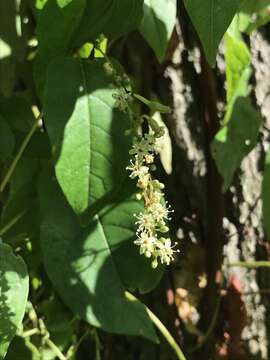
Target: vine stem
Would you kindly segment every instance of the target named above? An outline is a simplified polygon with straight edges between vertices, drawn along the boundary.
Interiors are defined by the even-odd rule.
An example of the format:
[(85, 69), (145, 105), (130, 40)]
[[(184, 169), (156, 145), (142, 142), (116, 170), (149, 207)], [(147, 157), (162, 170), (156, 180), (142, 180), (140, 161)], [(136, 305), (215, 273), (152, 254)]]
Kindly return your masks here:
[(67, 360), (67, 359), (64, 355), (54, 343), (53, 343), (48, 337), (45, 341), (50, 348), (54, 353), (60, 360)]
[(96, 360), (101, 360), (101, 354), (100, 349), (101, 351), (101, 345), (97, 330), (94, 327), (93, 332), (93, 334), (96, 346)]
[(19, 220), (23, 217), (27, 210), (25, 210), (23, 211), (18, 214), (7, 223), (4, 227), (0, 229), (0, 237), (2, 236), (12, 228)]
[(66, 359), (69, 360), (73, 358), (78, 350), (82, 342), (87, 338), (90, 333), (90, 330), (87, 330), (81, 337), (76, 344), (76, 345), (70, 347), (66, 355)]
[(228, 263), (228, 267), (242, 267), (251, 269), (254, 268), (266, 267), (270, 267), (270, 261), (256, 261), (244, 262), (239, 261), (241, 262), (237, 262), (229, 264)]
[(38, 117), (35, 119), (34, 123), (25, 138), (17, 154), (13, 160), (9, 168), (0, 185), (0, 193), (2, 193), (3, 192), (13, 173), (17, 165), (17, 164), (21, 157), (29, 142), (32, 137), (38, 126), (39, 120), (40, 120), (42, 116), (41, 112)]
[[(155, 325), (166, 340), (172, 349), (173, 349), (179, 360), (186, 360), (186, 358), (184, 354), (179, 346), (168, 330), (165, 326), (155, 314), (145, 305), (144, 305), (149, 316), (154, 325)], [(134, 295), (128, 292), (126, 292), (126, 296), (128, 300), (133, 301), (139, 301)]]

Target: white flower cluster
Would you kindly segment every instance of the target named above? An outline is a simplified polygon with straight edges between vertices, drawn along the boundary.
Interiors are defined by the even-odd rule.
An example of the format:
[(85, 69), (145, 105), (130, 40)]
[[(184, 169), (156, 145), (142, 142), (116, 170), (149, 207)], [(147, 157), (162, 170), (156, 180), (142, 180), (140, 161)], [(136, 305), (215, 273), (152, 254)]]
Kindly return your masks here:
[[(136, 126), (146, 119), (152, 132), (144, 135), (139, 139), (137, 138), (130, 152), (133, 157), (127, 169), (131, 172), (130, 177), (137, 180), (137, 186), (141, 191), (137, 195), (138, 199), (143, 199), (144, 203), (144, 211), (136, 215), (137, 233), (136, 231), (137, 239), (133, 242), (140, 247), (140, 254), (152, 259), (152, 267), (156, 268), (159, 263), (169, 265), (174, 258), (174, 253), (179, 250), (174, 250), (175, 245), (172, 245), (170, 238), (161, 235), (168, 233), (169, 229), (165, 223), (170, 220), (169, 215), (171, 211), (164, 199), (163, 189), (164, 185), (160, 182), (152, 178), (150, 171), (155, 169), (154, 162), (154, 156), (156, 152), (156, 139), (164, 135), (164, 128), (159, 126), (153, 118), (147, 115), (143, 115)], [(104, 65), (104, 69), (108, 76), (112, 77), (115, 83), (119, 88), (117, 93), (113, 95), (115, 102), (114, 106), (123, 112), (128, 112), (133, 98), (131, 93), (127, 89), (130, 85), (128, 77), (124, 74), (120, 75), (117, 70), (108, 58)], [(155, 105), (159, 105), (159, 111), (168, 112), (168, 108), (155, 102), (151, 102), (137, 94), (136, 98), (146, 104)]]
[(130, 177), (137, 180), (137, 187), (141, 190), (137, 197), (144, 200), (144, 211), (136, 215), (137, 234), (137, 238), (134, 243), (140, 247), (140, 254), (152, 259), (152, 267), (156, 269), (159, 260), (161, 264), (169, 265), (174, 258), (174, 253), (177, 252), (172, 245), (170, 238), (161, 236), (169, 231), (166, 222), (170, 219), (169, 215), (171, 211), (164, 199), (163, 189), (164, 185), (160, 182), (152, 178), (150, 171), (153, 166), (154, 156), (156, 152), (155, 148), (157, 135), (154, 133), (144, 135), (140, 140), (137, 138), (130, 152), (133, 157), (127, 169), (131, 172)]

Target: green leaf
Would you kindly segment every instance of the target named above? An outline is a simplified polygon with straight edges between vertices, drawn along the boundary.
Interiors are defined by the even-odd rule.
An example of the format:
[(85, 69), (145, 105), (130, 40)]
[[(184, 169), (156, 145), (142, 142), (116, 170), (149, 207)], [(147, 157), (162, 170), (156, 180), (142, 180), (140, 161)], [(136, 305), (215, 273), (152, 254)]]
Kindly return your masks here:
[(2, 116), (0, 114), (0, 163), (3, 162), (9, 158), (9, 157), (12, 153), (14, 149), (15, 142), (13, 134), (8, 124)]
[(202, 43), (208, 61), (210, 65), (214, 66), (216, 60), (216, 56), (219, 44), (221, 40), (243, 0), (204, 0), (203, 4), (201, 0), (184, 0), (184, 4)]
[(58, 5), (62, 8), (66, 6), (71, 2), (74, 0), (57, 0)]
[(225, 52), (226, 70), (227, 94), (227, 107), (225, 117), (223, 123), (227, 124), (230, 119), (235, 101), (239, 96), (246, 97), (249, 93), (249, 81), (251, 74), (251, 55), (245, 43), (242, 39), (241, 35), (238, 29), (238, 25), (235, 20), (232, 25), (228, 31), (225, 37), (225, 44), (226, 48)]
[(40, 11), (38, 11), (37, 22), (38, 55), (35, 61), (34, 72), (36, 85), (40, 96), (42, 97), (46, 76), (47, 67), (54, 58), (65, 55), (72, 49), (72, 40), (79, 25), (86, 5), (86, 0), (80, 0), (72, 1), (69, 5), (62, 8), (58, 6), (56, 0), (48, 0), (44, 8)]
[[(100, 214), (100, 222), (103, 228), (112, 255), (120, 277), (126, 289), (131, 291), (138, 290), (142, 293), (148, 292), (154, 289), (160, 281), (164, 271), (164, 267), (160, 267), (157, 269), (152, 269), (150, 260), (139, 254), (138, 248), (134, 244), (136, 229), (135, 223), (136, 219), (133, 215), (143, 211), (143, 204), (136, 199), (135, 196), (130, 196), (124, 197), (125, 194), (122, 193), (121, 202), (118, 196), (117, 202), (112, 205), (105, 207)], [(123, 189), (130, 187), (134, 184), (129, 184), (129, 180), (124, 183)]]
[(118, 189), (126, 175), (125, 167), (128, 162), (128, 151), (130, 147), (130, 138), (125, 136), (125, 132), (130, 126), (130, 120), (128, 115), (114, 108), (113, 94), (118, 92), (111, 79), (104, 71), (104, 59), (98, 59), (91, 62), (82, 62), (78, 59), (62, 58), (54, 62), (49, 68), (44, 109), (44, 117), (52, 147), (57, 178), (66, 197), (76, 213), (81, 214), (91, 205)]
[(255, 0), (245, 0), (242, 5), (240, 9), (242, 11), (251, 15), (256, 12), (258, 12), (264, 9), (270, 5), (270, 0), (259, 0), (261, 1)]
[(25, 311), (29, 285), (28, 273), (24, 262), (20, 257), (14, 255), (10, 246), (0, 242), (0, 311), (1, 315), (0, 320), (0, 360), (5, 357), (8, 347), (22, 321)]
[(254, 21), (254, 16), (250, 16), (250, 22), (246, 28), (244, 29), (247, 34), (251, 34), (254, 31), (270, 22), (270, 20), (269, 7), (266, 7), (266, 8), (260, 11), (256, 16), (255, 20)]
[(270, 151), (268, 151), (265, 162), (265, 166), (263, 178), (262, 191), (263, 210), (263, 214), (264, 224), (268, 241), (270, 241)]
[(253, 149), (256, 144), (259, 130), (262, 120), (259, 114), (252, 106), (248, 98), (239, 97), (235, 102), (230, 122), (218, 132), (212, 144), (212, 154), (217, 166), (219, 172), (224, 179), (223, 190), (226, 192), (232, 181), (235, 172), (239, 167), (244, 157)]
[(79, 46), (83, 45), (87, 41), (95, 40), (99, 35), (103, 33), (109, 38), (115, 38), (124, 35), (138, 27), (141, 21), (143, 14), (143, 0), (88, 0), (86, 7), (77, 35), (75, 43)]
[[(40, 192), (42, 222), (41, 229), (41, 237), (45, 267), (51, 280), (62, 299), (73, 311), (92, 325), (113, 333), (133, 335), (141, 335), (153, 341), (157, 340), (150, 320), (143, 305), (138, 302), (129, 302), (125, 297), (125, 288), (118, 269), (110, 244), (110, 238), (119, 235), (123, 231), (122, 238), (129, 235), (129, 226), (125, 231), (125, 223), (121, 224), (123, 230), (113, 228), (118, 226), (118, 221), (125, 216), (126, 208), (122, 210), (122, 214), (112, 216), (110, 221), (96, 215), (89, 227), (81, 228), (77, 218), (56, 186), (56, 182), (44, 175), (41, 177)], [(120, 246), (115, 238), (116, 247)], [(103, 216), (109, 217), (109, 213)], [(128, 262), (129, 259), (121, 259)]]
[[(63, 8), (71, 3), (74, 0), (56, 0), (57, 3), (60, 8)], [(36, 8), (40, 10), (42, 10), (46, 4), (49, 0), (36, 0)]]
[(171, 37), (176, 21), (176, 0), (144, 0), (144, 12), (143, 19), (141, 23), (139, 28), (141, 33), (154, 51), (159, 61), (162, 62), (165, 57), (168, 43)]
[(234, 38), (227, 34), (225, 38), (226, 49), (225, 53), (226, 67), (227, 91), (227, 102), (230, 102), (234, 98), (238, 96), (248, 96), (248, 83), (251, 73), (251, 55), (245, 43), (241, 40)]

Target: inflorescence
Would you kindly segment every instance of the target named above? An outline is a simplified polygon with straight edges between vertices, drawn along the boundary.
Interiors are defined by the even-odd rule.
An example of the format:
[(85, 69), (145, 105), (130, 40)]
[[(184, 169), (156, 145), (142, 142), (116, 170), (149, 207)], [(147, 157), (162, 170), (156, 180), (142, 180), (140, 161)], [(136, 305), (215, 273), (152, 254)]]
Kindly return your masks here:
[[(138, 200), (143, 200), (144, 204), (144, 210), (138, 214), (133, 214), (136, 218), (137, 231), (136, 232), (137, 238), (134, 242), (140, 249), (141, 254), (152, 260), (152, 267), (156, 268), (159, 263), (168, 265), (174, 260), (174, 254), (179, 251), (174, 249), (177, 244), (172, 244), (171, 239), (166, 236), (169, 230), (167, 223), (170, 219), (170, 214), (172, 211), (164, 198), (164, 184), (152, 177), (151, 171), (155, 169), (154, 160), (157, 152), (156, 147), (156, 142), (158, 138), (164, 135), (164, 128), (158, 125), (154, 119), (144, 114), (140, 119), (139, 124), (147, 120), (149, 127), (149, 133), (140, 136), (136, 136), (132, 149), (129, 151), (132, 158), (129, 165), (126, 169), (131, 172), (129, 177), (137, 180), (137, 186), (139, 190), (137, 197)], [(115, 99), (115, 106), (122, 111), (130, 112), (130, 106), (132, 99), (132, 94), (126, 90), (125, 86), (129, 80), (126, 75), (120, 75), (108, 58), (106, 57), (104, 68), (107, 74), (113, 78), (116, 85), (120, 88), (117, 94), (112, 95)], [(168, 108), (158, 104), (163, 108)], [(143, 98), (137, 95), (137, 98)]]
[(170, 218), (170, 207), (164, 199), (164, 194), (162, 190), (164, 189), (164, 184), (157, 180), (152, 178), (151, 172), (151, 168), (154, 168), (154, 159), (156, 152), (156, 141), (160, 134), (160, 133), (147, 133), (140, 138), (136, 138), (130, 153), (133, 157), (127, 169), (131, 172), (130, 177), (137, 180), (137, 187), (141, 190), (137, 195), (138, 200), (143, 199), (144, 203), (144, 211), (134, 215), (136, 219), (137, 230), (136, 234), (137, 238), (134, 243), (140, 247), (140, 254), (152, 259), (152, 267), (156, 269), (159, 260), (163, 264), (169, 265), (174, 258), (174, 253), (178, 251), (174, 249), (175, 245), (172, 245), (170, 238), (164, 236), (169, 230), (167, 223)]

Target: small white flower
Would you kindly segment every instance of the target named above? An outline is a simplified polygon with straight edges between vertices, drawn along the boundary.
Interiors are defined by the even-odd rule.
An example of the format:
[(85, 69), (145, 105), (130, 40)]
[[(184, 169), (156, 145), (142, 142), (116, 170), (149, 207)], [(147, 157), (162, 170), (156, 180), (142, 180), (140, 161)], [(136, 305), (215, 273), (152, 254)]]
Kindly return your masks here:
[(173, 247), (169, 238), (163, 239), (162, 237), (157, 244), (158, 249), (157, 252), (161, 262), (163, 264), (169, 265), (174, 259), (174, 253), (177, 252), (177, 251), (173, 249)]
[(130, 165), (125, 168), (130, 171), (131, 171), (130, 178), (135, 179), (133, 178), (140, 177), (138, 178), (144, 177), (147, 173), (148, 175), (149, 170), (147, 166), (143, 166), (138, 163), (137, 159), (136, 158), (135, 162), (130, 161)]
[(146, 174), (139, 176), (139, 179), (137, 183), (137, 186), (142, 189), (146, 189), (149, 183), (150, 179), (150, 174)]
[(146, 155), (145, 155), (144, 159), (147, 165), (148, 164), (152, 164), (154, 161), (154, 156), (152, 154), (148, 154)]
[(154, 230), (156, 223), (155, 219), (152, 215), (151, 213), (141, 213), (137, 216), (137, 219), (136, 223), (138, 226), (138, 230), (141, 231), (145, 231), (151, 232)]
[(161, 221), (165, 219), (168, 219), (169, 211), (166, 206), (167, 205), (164, 205), (159, 202), (160, 203), (155, 203), (151, 206), (151, 210), (150, 210), (153, 214), (157, 221)]
[(140, 247), (140, 254), (152, 259), (151, 263), (154, 269), (158, 266), (159, 261), (163, 264), (169, 265), (173, 259), (175, 251), (169, 238), (158, 238), (159, 234), (163, 233), (167, 233), (169, 229), (166, 224), (166, 221), (169, 220), (170, 207), (165, 204), (163, 190), (165, 185), (157, 180), (153, 180), (150, 170), (152, 171), (155, 152), (156, 154), (156, 140), (157, 134), (146, 134), (139, 140), (137, 138), (130, 152), (133, 157), (133, 161), (130, 161), (130, 165), (126, 169), (131, 172), (130, 176), (132, 179), (137, 178), (137, 186), (142, 191), (136, 195), (138, 200), (143, 199), (144, 201), (145, 210), (138, 215), (134, 215), (137, 219), (136, 223), (137, 227), (137, 239), (133, 242)]
[(134, 241), (134, 244), (140, 246), (140, 254), (145, 254), (146, 257), (150, 258), (155, 249), (155, 244), (157, 240), (156, 237), (152, 236), (145, 232), (141, 232), (138, 236), (138, 239)]
[(154, 204), (158, 204), (162, 201), (163, 195), (164, 194), (160, 191), (152, 191), (151, 194), (149, 201), (149, 204), (150, 202), (151, 206), (154, 206)]

